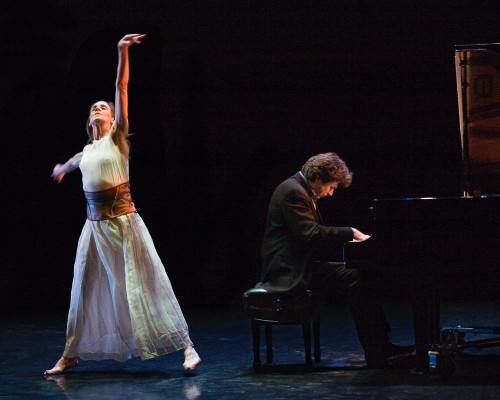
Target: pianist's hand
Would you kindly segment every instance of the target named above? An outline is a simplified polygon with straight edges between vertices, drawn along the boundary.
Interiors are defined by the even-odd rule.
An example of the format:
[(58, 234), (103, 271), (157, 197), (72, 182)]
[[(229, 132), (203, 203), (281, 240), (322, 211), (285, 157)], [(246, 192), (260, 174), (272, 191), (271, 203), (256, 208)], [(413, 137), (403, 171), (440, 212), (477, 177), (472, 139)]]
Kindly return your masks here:
[(354, 228), (351, 228), (353, 232), (353, 241), (363, 241), (371, 237), (369, 236), (371, 235), (367, 235)]

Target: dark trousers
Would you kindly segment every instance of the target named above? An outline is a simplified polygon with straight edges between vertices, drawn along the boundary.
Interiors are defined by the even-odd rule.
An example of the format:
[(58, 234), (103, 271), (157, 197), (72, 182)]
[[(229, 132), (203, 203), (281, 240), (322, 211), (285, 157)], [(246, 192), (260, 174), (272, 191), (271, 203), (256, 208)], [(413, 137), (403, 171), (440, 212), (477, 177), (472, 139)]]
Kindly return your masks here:
[(379, 289), (363, 284), (356, 269), (350, 269), (346, 268), (344, 263), (340, 262), (315, 262), (311, 264), (309, 271), (309, 288), (314, 292), (320, 303), (326, 304), (328, 299), (334, 296), (338, 296), (339, 292), (345, 293), (347, 296), (348, 303), (357, 331), (359, 340), (365, 352), (375, 351), (382, 348), (389, 343), (389, 339), (388, 334), (390, 330), (382, 305), (380, 297), (377, 293)]

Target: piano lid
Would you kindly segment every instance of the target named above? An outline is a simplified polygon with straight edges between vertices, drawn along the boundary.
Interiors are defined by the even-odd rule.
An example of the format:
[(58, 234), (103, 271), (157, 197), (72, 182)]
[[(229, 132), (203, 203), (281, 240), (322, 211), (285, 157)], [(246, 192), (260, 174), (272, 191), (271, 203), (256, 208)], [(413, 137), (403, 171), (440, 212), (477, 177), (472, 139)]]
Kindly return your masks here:
[(457, 87), (463, 167), (462, 195), (468, 196), (472, 195), (500, 193), (500, 43), (491, 43), (487, 44), (465, 45), (455, 45), (455, 60)]

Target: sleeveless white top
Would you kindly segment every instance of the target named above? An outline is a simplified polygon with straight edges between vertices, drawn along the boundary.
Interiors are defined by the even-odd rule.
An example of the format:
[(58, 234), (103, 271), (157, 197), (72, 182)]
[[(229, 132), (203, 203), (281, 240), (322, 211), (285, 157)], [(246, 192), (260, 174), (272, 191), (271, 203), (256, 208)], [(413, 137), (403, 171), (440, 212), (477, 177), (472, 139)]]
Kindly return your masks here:
[(89, 192), (95, 192), (108, 189), (129, 181), (129, 162), (128, 157), (123, 156), (120, 152), (118, 146), (115, 145), (110, 135), (107, 135), (98, 140), (94, 140), (91, 144), (86, 145), (83, 150), (83, 155), (80, 164), (80, 169), (82, 174), (83, 190)]

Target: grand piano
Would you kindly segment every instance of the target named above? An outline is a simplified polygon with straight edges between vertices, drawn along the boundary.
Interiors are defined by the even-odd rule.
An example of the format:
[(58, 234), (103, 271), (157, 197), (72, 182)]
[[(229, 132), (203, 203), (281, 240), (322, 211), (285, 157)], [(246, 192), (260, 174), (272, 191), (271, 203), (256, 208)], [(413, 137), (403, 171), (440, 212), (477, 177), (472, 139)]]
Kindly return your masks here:
[(348, 268), (357, 268), (365, 279), (383, 288), (398, 286), (400, 295), (413, 304), (417, 369), (425, 373), (429, 365), (429, 350), (440, 341), (440, 301), (446, 290), (464, 287), (470, 292), (480, 295), (487, 293), (498, 293), (498, 278), (500, 270), (500, 44), (484, 44), (480, 45), (458, 45), (455, 49), (455, 59), (462, 156), (462, 180), (462, 192), (455, 197), (433, 198), (375, 199), (370, 209), (373, 219), (372, 236), (364, 242), (350, 242), (345, 244), (343, 251), (344, 262)]

